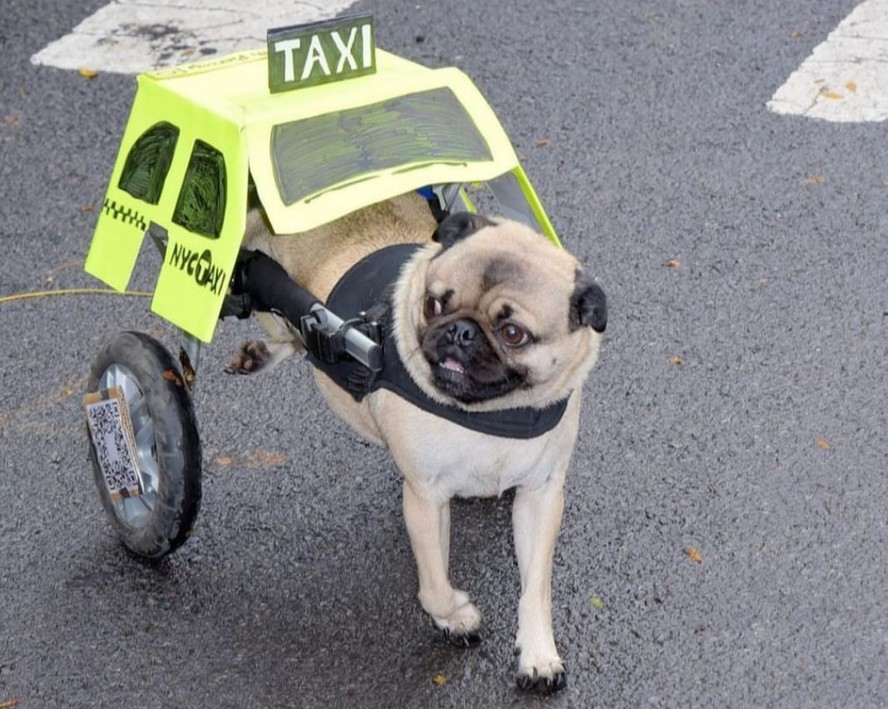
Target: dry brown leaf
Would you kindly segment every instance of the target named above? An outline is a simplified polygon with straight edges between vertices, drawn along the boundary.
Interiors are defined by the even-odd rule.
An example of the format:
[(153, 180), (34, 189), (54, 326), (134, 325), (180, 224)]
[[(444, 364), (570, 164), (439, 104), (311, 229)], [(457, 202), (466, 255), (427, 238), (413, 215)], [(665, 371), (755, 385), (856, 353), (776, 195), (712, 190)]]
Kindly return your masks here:
[(818, 448), (825, 450), (829, 450), (832, 448), (832, 444), (827, 440), (823, 438), (817, 438), (815, 442)]
[(834, 91), (825, 88), (821, 90), (819, 95), (824, 98), (832, 100), (844, 100), (844, 95)]
[(847, 90), (853, 93), (856, 93), (858, 87), (855, 81), (847, 81), (844, 86)]
[(818, 185), (825, 184), (826, 180), (825, 176), (821, 175), (812, 175), (814, 176), (809, 176), (803, 179), (802, 182), (803, 185)]
[(544, 147), (549, 145), (551, 140), (543, 138), (542, 139), (538, 139), (535, 143), (536, 147)]
[(176, 384), (177, 387), (182, 387), (183, 384), (181, 379), (175, 371), (167, 369), (169, 370), (164, 370), (162, 374), (163, 378)]
[(670, 362), (676, 366), (680, 366), (684, 364), (685, 362), (684, 358), (680, 356), (676, 355), (670, 358)]
[(699, 549), (695, 547), (688, 547), (686, 550), (686, 554), (691, 561), (698, 564), (702, 563), (703, 559), (703, 555)]
[(220, 466), (225, 467), (230, 467), (234, 461), (230, 457), (226, 456), (220, 456), (215, 459), (215, 463)]
[(86, 204), (81, 207), (81, 212), (84, 213), (88, 213), (93, 212), (95, 208), (93, 204)]
[(80, 75), (85, 78), (90, 80), (94, 79), (99, 75), (98, 71), (86, 67), (82, 67), (77, 70)]
[(19, 704), (19, 699), (16, 697), (12, 697), (8, 699), (0, 702), (0, 709), (11, 709)]
[(666, 261), (665, 265), (670, 268), (675, 269), (680, 268), (681, 264), (679, 260), (675, 258), (672, 258)]
[(432, 680), (434, 684), (438, 686), (442, 686), (447, 683), (448, 679), (444, 674), (440, 673), (434, 675)]
[(790, 33), (790, 37), (793, 38), (798, 38), (804, 36), (805, 34), (804, 32), (799, 30), (795, 30)]

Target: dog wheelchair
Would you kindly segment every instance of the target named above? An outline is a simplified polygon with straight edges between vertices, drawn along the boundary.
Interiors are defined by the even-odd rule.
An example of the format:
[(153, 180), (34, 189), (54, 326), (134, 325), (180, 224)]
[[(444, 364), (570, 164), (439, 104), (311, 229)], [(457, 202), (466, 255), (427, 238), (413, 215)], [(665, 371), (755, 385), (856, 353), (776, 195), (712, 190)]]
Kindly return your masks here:
[(101, 503), (123, 545), (140, 557), (159, 558), (179, 548), (191, 535), (200, 509), (202, 451), (192, 400), (202, 346), (211, 342), (218, 319), (267, 310), (283, 317), (314, 360), (331, 363), (354, 359), (374, 373), (384, 367), (378, 324), (367, 314), (345, 320), (292, 280), (273, 258), (241, 248), (248, 209), (261, 207), (275, 234), (298, 235), (362, 208), (408, 192), (421, 191), (435, 214), (493, 208), (501, 215), (524, 222), (559, 245), (558, 238), (501, 124), (472, 81), (456, 68), (430, 69), (376, 48), (372, 16), (358, 16), (269, 31), (267, 48), (138, 75), (135, 97), (84, 268), (116, 291), (127, 290), (146, 234), (157, 245), (162, 258), (150, 309), (182, 332), (177, 356), (149, 334), (129, 331), (116, 334), (102, 346), (93, 363), (84, 400), (91, 463)]

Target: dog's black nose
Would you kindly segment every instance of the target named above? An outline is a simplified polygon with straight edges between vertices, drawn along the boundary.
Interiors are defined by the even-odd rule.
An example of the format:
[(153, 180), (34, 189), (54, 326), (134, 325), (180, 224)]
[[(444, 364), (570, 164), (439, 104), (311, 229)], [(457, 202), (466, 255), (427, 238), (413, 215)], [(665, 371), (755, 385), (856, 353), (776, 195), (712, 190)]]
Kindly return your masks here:
[(472, 343), (480, 334), (480, 328), (473, 320), (462, 318), (451, 323), (446, 332), (446, 337), (447, 343), (462, 346)]

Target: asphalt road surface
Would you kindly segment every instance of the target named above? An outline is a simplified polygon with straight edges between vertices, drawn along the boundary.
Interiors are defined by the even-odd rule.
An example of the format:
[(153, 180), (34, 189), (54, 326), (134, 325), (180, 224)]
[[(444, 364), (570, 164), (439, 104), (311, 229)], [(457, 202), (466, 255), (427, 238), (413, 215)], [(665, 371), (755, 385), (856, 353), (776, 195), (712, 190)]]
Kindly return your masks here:
[[(458, 651), (439, 638), (418, 605), (413, 560), (401, 519), (398, 475), (384, 452), (361, 444), (323, 407), (303, 361), (256, 379), (227, 376), (222, 370), (236, 344), (259, 333), (255, 325), (225, 321), (201, 361), (196, 401), (205, 459), (203, 508), (195, 535), (179, 552), (155, 566), (138, 562), (121, 549), (98, 503), (87, 455), (82, 396), (89, 364), (103, 341), (121, 329), (145, 329), (175, 344), (170, 327), (149, 313), (144, 298), (61, 296), (0, 303), (0, 706), (33, 709), (60, 707), (511, 707), (875, 707), (888, 705), (888, 284), (888, 156), (884, 123), (833, 123), (771, 113), (765, 105), (780, 85), (854, 7), (854, 0), (781, 0), (777, 2), (434, 2), (376, 1), (379, 45), (430, 66), (458, 65), (474, 78), (500, 116), (567, 248), (580, 256), (608, 292), (611, 314), (601, 360), (586, 388), (580, 440), (572, 466), (554, 576), (555, 635), (569, 671), (568, 689), (548, 701), (524, 696), (515, 688), (512, 652), (519, 580), (510, 537), (510, 498), (463, 501), (455, 506), (452, 577), (471, 592), (486, 618), (483, 644)], [(100, 0), (5, 0), (0, 21), (0, 295), (98, 285), (81, 268), (134, 90), (133, 77), (104, 73), (95, 78), (29, 63), (29, 57), (101, 6)], [(140, 269), (132, 288), (151, 288), (153, 266)]]

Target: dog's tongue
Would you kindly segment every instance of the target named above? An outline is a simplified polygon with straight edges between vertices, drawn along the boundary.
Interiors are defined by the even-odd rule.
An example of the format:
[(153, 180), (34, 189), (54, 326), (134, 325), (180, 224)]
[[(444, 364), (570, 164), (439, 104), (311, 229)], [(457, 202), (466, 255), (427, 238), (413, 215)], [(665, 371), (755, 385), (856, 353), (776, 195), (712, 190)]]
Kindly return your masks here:
[(462, 374), (464, 374), (465, 370), (463, 366), (457, 361), (453, 357), (448, 357), (441, 362), (441, 366), (446, 369)]

